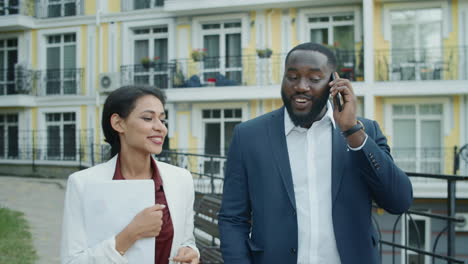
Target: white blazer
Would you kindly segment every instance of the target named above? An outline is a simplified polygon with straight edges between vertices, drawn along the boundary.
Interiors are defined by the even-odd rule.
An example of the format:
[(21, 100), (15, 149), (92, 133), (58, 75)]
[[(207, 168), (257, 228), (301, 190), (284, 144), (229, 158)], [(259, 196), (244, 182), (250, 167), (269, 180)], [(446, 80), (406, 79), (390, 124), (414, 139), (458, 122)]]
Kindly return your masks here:
[[(61, 264), (93, 264), (104, 263), (127, 264), (128, 260), (115, 250), (115, 236), (109, 238), (92, 247), (87, 244), (87, 239), (85, 236), (85, 230), (82, 207), (82, 198), (83, 188), (86, 183), (94, 182), (107, 181), (112, 179), (115, 172), (116, 163), (118, 155), (117, 155), (107, 162), (72, 174), (68, 180), (65, 201), (62, 231), (61, 252)], [(173, 225), (174, 233), (170, 256), (172, 258), (176, 255), (179, 248), (188, 246), (199, 252), (195, 245), (195, 241), (193, 233), (194, 229), (194, 214), (193, 210), (194, 196), (193, 178), (187, 170), (161, 162), (156, 161), (162, 180), (167, 202), (170, 212)]]

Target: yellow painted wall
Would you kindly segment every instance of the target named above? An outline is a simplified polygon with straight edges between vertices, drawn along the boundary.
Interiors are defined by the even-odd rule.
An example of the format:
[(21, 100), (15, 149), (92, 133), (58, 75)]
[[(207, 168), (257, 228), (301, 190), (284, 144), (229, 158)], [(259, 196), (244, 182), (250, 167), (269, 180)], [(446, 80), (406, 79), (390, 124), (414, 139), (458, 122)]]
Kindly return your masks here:
[(290, 29), (292, 41), (291, 40), (292, 46), (295, 46), (299, 44), (299, 41), (297, 35), (297, 9), (293, 8), (290, 8), (289, 10), (290, 18), (294, 21), (296, 22), (292, 23), (291, 22), (291, 27)]
[[(271, 24), (271, 32), (270, 32), (273, 54), (281, 54), (281, 42), (282, 44), (281, 37), (282, 37), (281, 32), (281, 9), (273, 9), (270, 14), (269, 21), (266, 22)], [(281, 67), (280, 68), (281, 62), (277, 61), (272, 63), (274, 67), (272, 69), (272, 83), (278, 83), (280, 78), (283, 75), (280, 73)], [(273, 56), (278, 60), (281, 59), (277, 56)]]
[(107, 0), (108, 2), (108, 11), (111, 13), (116, 13), (120, 12), (121, 0)]
[(116, 62), (118, 66), (118, 70), (119, 69), (122, 64), (122, 55), (123, 53), (121, 45), (121, 32), (122, 24), (123, 23), (119, 22), (117, 23), (116, 24), (116, 37), (118, 41), (117, 40), (116, 47), (117, 58)]
[(109, 48), (108, 34), (109, 32), (109, 24), (107, 23), (103, 23), (102, 25), (101, 23), (102, 37), (102, 51), (103, 51), (101, 55), (102, 64), (102, 68), (103, 72), (108, 72), (108, 52), (107, 52)]
[[(85, 11), (84, 9), (85, 15), (91, 15), (96, 14), (96, 0), (86, 0), (84, 4)], [(100, 1), (102, 0), (97, 0)], [(113, 1), (115, 0), (110, 0)]]
[(375, 97), (374, 106), (374, 117), (375, 119), (378, 123), (381, 128), (382, 131), (387, 137), (389, 145), (391, 145), (391, 137), (388, 136), (385, 125), (384, 114), (384, 104), (383, 97)]
[(249, 119), (252, 119), (258, 116), (257, 110), (258, 104), (259, 102), (256, 100), (251, 100), (249, 103), (250, 111), (250, 115)]
[[(95, 76), (99, 76), (100, 72), (99, 64), (99, 60), (102, 58), (98, 55), (93, 57), (94, 61), (93, 62), (95, 66), (96, 64), (95, 71)], [(99, 35), (99, 30), (100, 30), (97, 26), (95, 29), (95, 47), (99, 47), (100, 42)], [(95, 78), (94, 89), (98, 89), (99, 85), (99, 78)], [(95, 53), (95, 54), (99, 54), (100, 53), (99, 48), (98, 49)]]
[(256, 11), (252, 11), (250, 14), (250, 36), (248, 46), (247, 48), (243, 49), (243, 56), (242, 58), (244, 67), (243, 68), (243, 81), (248, 85), (257, 85), (256, 78), (257, 73), (256, 62), (257, 57), (256, 54), (256, 48), (257, 50), (256, 43), (257, 42), (256, 35), (256, 29), (255, 25), (256, 21)]
[(84, 72), (82, 85), (83, 89), (81, 89), (81, 94), (86, 96), (86, 92), (87, 84), (86, 64), (86, 60), (88, 52), (87, 37), (87, 32), (88, 28), (86, 25), (82, 25), (81, 28), (81, 41), (82, 42), (77, 45), (81, 45), (82, 58), (79, 59), (80, 63), (82, 64), (77, 67), (79, 67), (84, 68), (85, 72)]
[(31, 31), (31, 43), (32, 41), (31, 61), (32, 67), (35, 69), (37, 69), (38, 59), (38, 53), (37, 55), (38, 49), (37, 50), (38, 45), (38, 42), (37, 31), (38, 30), (34, 29), (32, 30)]
[(443, 143), (446, 150), (445, 154), (444, 169), (444, 174), (453, 174), (453, 155), (450, 155), (448, 151), (453, 150), (454, 146), (459, 146), (460, 132), (460, 106), (461, 96), (454, 96), (453, 101), (453, 119), (454, 125), (451, 131), (448, 135), (444, 137), (444, 141)]
[(444, 55), (443, 53), (444, 60), (450, 65), (446, 65), (448, 68), (448, 70), (444, 71), (444, 75), (443, 78), (447, 80), (453, 80), (458, 78), (458, 72), (459, 58), (457, 50), (457, 46), (459, 45), (458, 40), (458, 0), (451, 0), (451, 5), (450, 16), (453, 20), (448, 23), (450, 23), (452, 31), (450, 32), (448, 37), (443, 39)]
[(381, 2), (374, 1), (374, 32), (373, 30), (374, 37), (375, 57), (374, 61), (375, 65), (374, 64), (375, 70), (375, 80), (388, 80), (388, 68), (387, 64), (389, 56), (390, 46), (390, 42), (385, 40), (384, 37), (382, 27), (383, 29), (383, 3)]

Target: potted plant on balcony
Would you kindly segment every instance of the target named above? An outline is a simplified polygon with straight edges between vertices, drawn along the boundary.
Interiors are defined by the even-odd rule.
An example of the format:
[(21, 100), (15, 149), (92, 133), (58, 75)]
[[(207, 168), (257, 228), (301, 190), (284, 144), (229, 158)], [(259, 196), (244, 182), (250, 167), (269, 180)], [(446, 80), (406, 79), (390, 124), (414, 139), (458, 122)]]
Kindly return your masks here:
[(151, 61), (149, 57), (143, 57), (140, 62), (141, 62), (141, 65), (146, 69), (148, 69), (151, 65), (150, 66), (151, 62)]
[(270, 58), (272, 54), (273, 53), (271, 49), (267, 48), (263, 49), (257, 49), (256, 51), (259, 58)]
[(204, 49), (193, 49), (191, 55), (193, 60), (197, 62), (202, 61), (205, 56), (207, 55), (206, 51), (208, 50)]

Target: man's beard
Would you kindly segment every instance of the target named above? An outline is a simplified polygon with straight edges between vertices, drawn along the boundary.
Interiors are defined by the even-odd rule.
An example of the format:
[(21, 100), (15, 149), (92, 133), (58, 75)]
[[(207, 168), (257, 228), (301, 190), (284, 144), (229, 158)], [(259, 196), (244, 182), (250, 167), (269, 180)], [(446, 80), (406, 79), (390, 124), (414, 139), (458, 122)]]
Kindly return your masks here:
[(309, 127), (313, 122), (317, 120), (323, 109), (327, 103), (329, 97), (329, 93), (325, 92), (324, 94), (317, 98), (312, 99), (313, 101), (313, 105), (311, 109), (308, 113), (301, 114), (297, 114), (293, 112), (291, 100), (294, 100), (290, 97), (289, 99), (286, 95), (282, 89), (281, 91), (281, 95), (283, 102), (292, 121), (295, 126), (305, 127)]

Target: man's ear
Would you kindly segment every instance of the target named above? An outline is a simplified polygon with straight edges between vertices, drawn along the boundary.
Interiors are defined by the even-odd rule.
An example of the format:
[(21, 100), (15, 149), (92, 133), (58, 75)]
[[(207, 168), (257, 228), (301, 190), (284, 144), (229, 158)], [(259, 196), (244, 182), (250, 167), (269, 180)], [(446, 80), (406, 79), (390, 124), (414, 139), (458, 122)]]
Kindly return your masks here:
[(123, 120), (117, 113), (113, 113), (110, 119), (110, 122), (113, 129), (119, 133), (123, 133), (124, 129), (123, 125)]

